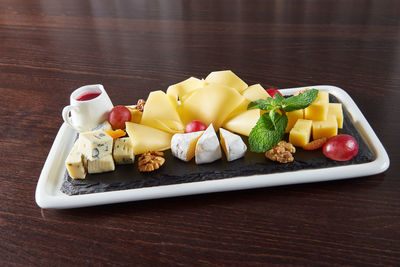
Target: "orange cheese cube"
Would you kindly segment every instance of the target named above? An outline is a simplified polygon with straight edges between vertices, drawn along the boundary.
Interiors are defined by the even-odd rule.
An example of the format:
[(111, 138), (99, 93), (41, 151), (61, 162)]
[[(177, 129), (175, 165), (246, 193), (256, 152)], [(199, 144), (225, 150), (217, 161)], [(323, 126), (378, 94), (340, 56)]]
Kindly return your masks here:
[(286, 133), (290, 132), (290, 131), (293, 127), (297, 121), (299, 119), (303, 119), (303, 109), (299, 109), (301, 110), (295, 110), (290, 112), (286, 112), (286, 115), (288, 119), (288, 123), (285, 131)]
[(328, 111), (329, 99), (329, 92), (319, 91), (318, 96), (314, 102), (304, 110), (304, 118), (309, 120), (318, 121), (323, 121), (327, 120)]
[(289, 142), (296, 146), (302, 147), (308, 143), (310, 139), (312, 126), (312, 120), (298, 119), (297, 121), (291, 130), (289, 136)]
[(342, 104), (340, 103), (329, 103), (328, 108), (328, 116), (333, 115), (335, 116), (337, 121), (338, 127), (340, 129), (344, 128), (343, 127), (343, 115)]
[(312, 124), (312, 129), (313, 139), (315, 140), (324, 137), (329, 138), (337, 135), (338, 131), (338, 127), (336, 118), (334, 115), (330, 115), (326, 121), (313, 121)]

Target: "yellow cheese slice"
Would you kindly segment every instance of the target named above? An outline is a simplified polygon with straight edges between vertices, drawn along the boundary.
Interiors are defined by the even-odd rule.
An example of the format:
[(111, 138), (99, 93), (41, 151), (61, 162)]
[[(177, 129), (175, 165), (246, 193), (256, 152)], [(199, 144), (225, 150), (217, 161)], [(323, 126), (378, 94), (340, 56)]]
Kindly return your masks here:
[(177, 111), (176, 104), (172, 103), (177, 101), (169, 97), (162, 91), (154, 91), (150, 93), (145, 105), (140, 124), (146, 125), (154, 128), (171, 133), (176, 133), (184, 131), (184, 126), (181, 121), (180, 117)]
[(245, 90), (248, 86), (248, 85), (230, 70), (225, 70), (223, 71), (218, 71), (212, 72), (206, 77), (205, 81), (211, 84), (212, 83), (222, 84), (223, 85), (234, 88), (240, 93)]
[(176, 99), (182, 99), (183, 96), (195, 90), (204, 86), (206, 81), (198, 79), (194, 77), (191, 77), (179, 83), (169, 86), (166, 93), (167, 95), (172, 96)]
[(210, 84), (197, 90), (181, 104), (179, 112), (181, 115), (182, 121), (186, 124), (193, 120), (199, 120), (209, 126), (212, 122), (215, 129), (218, 129), (231, 113), (245, 100), (243, 96), (239, 94), (236, 89), (218, 84)]
[(171, 142), (172, 134), (167, 133), (162, 131), (148, 126), (130, 122), (126, 122), (126, 131), (129, 135), (130, 141), (133, 147), (134, 154), (136, 155), (151, 151), (161, 151), (169, 149)]
[(246, 110), (246, 111), (235, 116), (229, 120), (224, 123), (222, 127), (230, 131), (247, 136), (249, 136), (250, 133), (252, 129), (256, 124), (261, 115), (260, 109), (249, 109), (251, 110)]
[(254, 101), (260, 99), (266, 99), (270, 96), (263, 87), (259, 84), (255, 84), (255, 85), (250, 86), (245, 90), (242, 93), (242, 94), (246, 99), (250, 101)]

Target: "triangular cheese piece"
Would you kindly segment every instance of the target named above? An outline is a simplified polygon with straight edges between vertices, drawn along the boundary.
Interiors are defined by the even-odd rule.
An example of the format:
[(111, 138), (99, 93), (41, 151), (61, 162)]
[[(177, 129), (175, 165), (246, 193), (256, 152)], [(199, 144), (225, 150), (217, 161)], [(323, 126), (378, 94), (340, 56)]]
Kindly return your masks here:
[(234, 88), (240, 93), (245, 90), (248, 86), (248, 85), (230, 70), (225, 70), (223, 71), (218, 71), (212, 72), (206, 77), (205, 81), (209, 83), (213, 83), (220, 84), (233, 88)]
[(263, 87), (259, 84), (255, 84), (255, 85), (250, 86), (245, 90), (242, 93), (242, 94), (247, 100), (251, 101), (255, 101), (259, 99), (266, 99), (270, 96)]
[(134, 154), (136, 155), (151, 151), (161, 151), (166, 150), (170, 148), (171, 142), (172, 134), (164, 132), (160, 130), (144, 125), (134, 123), (130, 122), (126, 122), (126, 131), (128, 134), (133, 147)]
[(244, 156), (246, 151), (247, 151), (247, 147), (240, 136), (236, 134), (234, 134), (222, 128), (219, 129), (220, 133), (220, 137), (221, 145), (224, 151), (228, 161), (232, 161), (240, 158)]
[(196, 145), (195, 152), (195, 158), (196, 164), (201, 164), (214, 162), (222, 157), (222, 155), (219, 141), (212, 124), (209, 125), (209, 126), (199, 139)]
[(222, 127), (229, 130), (230, 131), (241, 134), (247, 136), (248, 136), (260, 117), (260, 109), (251, 109), (243, 112), (233, 117), (225, 122)]
[(200, 137), (204, 132), (205, 131), (197, 131), (199, 132), (183, 133), (178, 133), (174, 135), (173, 136), (171, 142), (171, 151), (174, 156), (184, 161), (190, 161), (195, 155), (195, 150), (197, 142)]

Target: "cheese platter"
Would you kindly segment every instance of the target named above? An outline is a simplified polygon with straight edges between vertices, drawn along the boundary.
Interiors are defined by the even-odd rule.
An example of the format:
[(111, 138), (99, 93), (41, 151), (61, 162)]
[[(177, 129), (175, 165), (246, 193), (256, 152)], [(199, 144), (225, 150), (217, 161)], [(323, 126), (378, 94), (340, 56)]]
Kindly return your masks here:
[[(166, 92), (177, 97), (177, 104), (188, 103), (184, 108), (168, 107), (172, 110), (168, 112), (144, 112), (139, 120), (132, 122), (138, 111), (133, 112), (130, 121), (126, 123), (127, 136), (115, 139), (124, 144), (129, 145), (130, 156), (118, 155), (123, 162), (128, 156), (128, 164), (118, 165), (117, 152), (111, 158), (104, 146), (93, 148), (92, 135), (83, 134), (66, 123), (61, 126), (40, 175), (36, 191), (36, 202), (42, 208), (75, 208), (124, 202), (159, 198), (293, 184), (325, 181), (366, 176), (384, 172), (389, 166), (389, 158), (383, 146), (355, 103), (344, 90), (334, 86), (325, 85), (286, 89), (281, 89), (277, 92), (287, 97), (311, 88), (319, 91), (312, 108), (317, 109), (321, 96), (326, 93), (332, 103), (341, 104), (344, 114), (341, 119), (314, 123), (315, 135), (328, 133), (332, 124), (336, 126), (336, 136), (353, 135), (358, 151), (347, 160), (333, 160), (327, 157), (329, 150), (308, 151), (299, 145), (306, 134), (298, 130), (301, 125), (295, 127), (296, 122), (289, 128), (292, 112), (286, 112), (289, 123), (285, 123), (286, 133), (279, 139), (290, 140), (296, 145), (294, 157), (290, 162), (278, 163), (265, 158), (264, 153), (253, 152), (260, 143), (252, 143), (251, 132), (264, 113), (253, 109), (247, 109), (250, 102), (260, 96), (260, 85), (250, 86), (241, 83), (228, 86), (239, 88), (240, 95), (235, 92), (230, 92), (228, 104), (215, 93), (216, 87), (208, 86), (203, 94), (222, 102), (216, 105), (214, 100), (199, 117), (205, 125), (201, 132), (184, 133), (182, 128), (195, 118), (199, 118), (194, 101), (192, 106), (190, 99), (202, 99), (202, 95), (184, 88), (170, 87)], [(155, 159), (163, 158), (156, 170), (148, 172), (140, 169), (142, 157), (151, 150), (163, 151), (153, 155)], [(87, 158), (80, 162), (79, 176), (72, 178), (75, 174), (72, 162), (67, 160), (78, 151), (83, 151), (81, 158)], [(145, 108), (162, 105), (159, 91), (149, 93)], [(139, 138), (149, 133), (149, 124), (153, 127), (150, 132), (156, 136), (157, 144), (153, 141), (147, 144)], [(242, 95), (250, 99), (240, 113), (235, 111), (241, 104)], [(185, 121), (181, 125), (171, 120), (171, 116), (165, 117), (167, 113), (173, 114), (175, 121)], [(216, 109), (217, 105), (230, 105), (226, 110)], [(186, 150), (180, 151), (181, 146), (173, 144), (186, 144)], [(104, 135), (108, 143), (112, 145), (112, 138)], [(85, 149), (79, 141), (87, 139)], [(220, 74), (210, 79), (225, 79)], [(189, 82), (204, 83), (202, 79)], [(114, 151), (118, 143), (114, 140)], [(101, 174), (103, 166), (107, 172)], [(191, 136), (190, 140), (186, 139), (185, 135)], [(269, 117), (276, 115), (269, 112)], [(311, 139), (305, 143), (312, 144)]]

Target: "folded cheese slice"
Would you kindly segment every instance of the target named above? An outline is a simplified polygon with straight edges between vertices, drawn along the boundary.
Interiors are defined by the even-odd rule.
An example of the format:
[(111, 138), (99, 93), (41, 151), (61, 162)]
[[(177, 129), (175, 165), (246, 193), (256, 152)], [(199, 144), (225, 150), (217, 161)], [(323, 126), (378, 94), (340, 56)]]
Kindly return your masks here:
[(235, 89), (240, 93), (245, 90), (248, 86), (248, 85), (230, 70), (225, 70), (223, 71), (216, 71), (212, 72), (206, 77), (205, 82), (210, 83), (221, 84)]
[(133, 147), (134, 154), (136, 155), (151, 151), (162, 151), (166, 150), (170, 148), (171, 142), (172, 134), (153, 128), (149, 126), (138, 124), (130, 122), (126, 122), (126, 130), (128, 134)]

